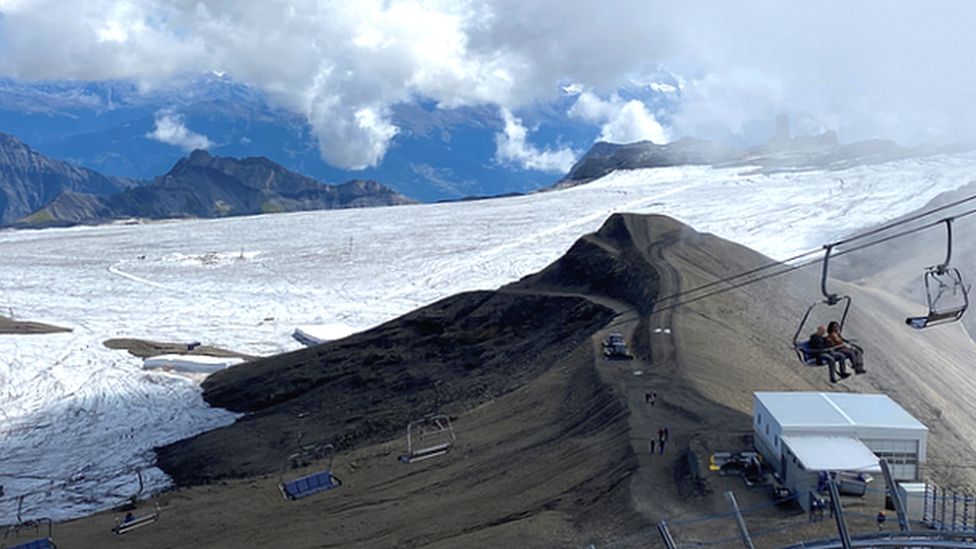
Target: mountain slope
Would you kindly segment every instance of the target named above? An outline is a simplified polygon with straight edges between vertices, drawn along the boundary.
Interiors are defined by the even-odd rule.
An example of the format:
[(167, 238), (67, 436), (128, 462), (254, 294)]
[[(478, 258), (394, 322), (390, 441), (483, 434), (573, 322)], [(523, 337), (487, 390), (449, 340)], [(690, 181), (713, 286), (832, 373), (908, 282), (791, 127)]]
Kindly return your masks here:
[[(868, 373), (832, 386), (823, 369), (802, 366), (787, 344), (806, 306), (819, 297), (816, 268), (764, 281), (671, 310), (651, 305), (659, 298), (770, 262), (761, 254), (661, 216), (612, 215), (597, 232), (583, 237), (563, 256), (538, 273), (495, 291), (459, 294), (347, 339), (242, 365), (213, 375), (204, 385), (207, 401), (246, 413), (236, 423), (157, 450), (159, 465), (185, 485), (207, 483), (160, 497), (172, 519), (131, 540), (135, 547), (153, 547), (191, 539), (196, 544), (379, 547), (519, 546), (534, 547), (608, 545), (653, 535), (653, 524), (662, 519), (727, 513), (726, 490), (731, 490), (763, 532), (763, 547), (834, 535), (830, 522), (810, 524), (769, 504), (767, 490), (745, 490), (739, 478), (707, 474), (703, 486), (688, 481), (683, 464), (696, 457), (701, 464), (711, 452), (747, 449), (753, 390), (825, 390), (887, 393), (931, 428), (928, 476), (940, 483), (967, 483), (974, 473), (951, 465), (974, 450), (971, 364), (976, 358), (976, 348), (958, 327), (916, 335), (900, 321), (907, 303), (878, 290), (831, 281), (831, 287), (855, 297), (847, 334), (858, 338), (867, 350)], [(283, 502), (277, 494), (277, 472), (298, 443), (336, 443), (335, 474), (344, 481), (340, 489), (298, 502)], [(406, 422), (434, 411), (451, 414), (458, 442), (447, 456), (411, 465), (396, 464)], [(737, 539), (733, 521), (701, 525), (674, 520), (671, 532), (682, 546), (722, 538)], [(61, 538), (88, 547), (104, 534), (105, 515), (61, 526)], [(637, 358), (627, 362), (603, 360), (600, 343), (610, 330), (624, 332)], [(662, 425), (672, 433), (665, 455), (648, 455), (647, 440)], [(875, 528), (872, 521), (851, 517), (853, 533)], [(658, 392), (656, 407), (643, 402), (648, 389)], [(320, 462), (284, 476), (313, 472), (326, 465)]]
[(178, 161), (166, 175), (157, 178), (150, 184), (105, 197), (81, 196), (74, 194), (63, 194), (37, 212), (21, 220), (21, 225), (67, 224), (133, 217), (157, 219), (183, 217), (207, 218), (264, 213), (357, 207), (369, 207), (415, 203), (409, 199), (376, 182), (355, 180), (336, 186), (324, 185), (313, 179), (287, 170), (265, 158), (248, 158), (242, 159), (214, 157), (201, 149)]
[(35, 151), (15, 137), (0, 132), (0, 226), (34, 212), (54, 199), (64, 191), (97, 195), (105, 195), (132, 187), (134, 182), (124, 179), (107, 177), (91, 170), (49, 158)]

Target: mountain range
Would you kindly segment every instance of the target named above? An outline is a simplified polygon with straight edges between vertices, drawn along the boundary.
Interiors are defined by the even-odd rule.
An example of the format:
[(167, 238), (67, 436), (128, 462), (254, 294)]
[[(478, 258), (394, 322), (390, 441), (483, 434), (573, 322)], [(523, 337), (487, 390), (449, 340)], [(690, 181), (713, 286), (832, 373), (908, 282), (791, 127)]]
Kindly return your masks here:
[[(16, 135), (41, 153), (104, 173), (145, 181), (164, 172), (195, 147), (156, 135), (159, 120), (170, 117), (198, 136), (212, 155), (241, 158), (263, 156), (291, 170), (330, 184), (359, 178), (389, 183), (400, 193), (425, 202), (533, 191), (553, 183), (562, 173), (540, 171), (495, 159), (497, 134), (504, 128), (504, 121), (495, 107), (473, 106), (445, 109), (429, 102), (395, 105), (389, 117), (398, 130), (380, 164), (361, 170), (349, 170), (330, 165), (321, 158), (318, 140), (303, 116), (283, 108), (259, 90), (207, 72), (174, 79), (163, 86), (146, 89), (128, 81), (66, 81), (26, 82), (0, 78), (0, 131)], [(530, 136), (533, 142), (551, 143), (566, 142), (581, 154), (597, 137), (598, 129), (565, 119), (564, 113), (574, 98), (566, 96), (553, 109), (521, 115), (527, 127), (541, 127)]]
[(181, 159), (164, 175), (147, 182), (104, 176), (94, 171), (45, 157), (12, 136), (0, 134), (0, 224), (10, 224), (21, 227), (77, 224), (129, 218), (214, 217), (322, 209), (410, 204), (415, 202), (374, 181), (352, 180), (340, 185), (325, 185), (311, 178), (292, 172), (265, 158), (238, 159), (212, 156), (204, 150), (198, 150)]
[(719, 167), (736, 166), (753, 167), (767, 173), (784, 170), (840, 169), (855, 165), (874, 164), (909, 158), (963, 152), (975, 148), (969, 144), (955, 144), (938, 146), (926, 145), (906, 147), (889, 140), (879, 139), (860, 141), (846, 144), (840, 143), (835, 132), (827, 131), (817, 135), (792, 136), (787, 123), (781, 117), (778, 130), (769, 141), (762, 145), (744, 149), (731, 148), (712, 141), (685, 137), (666, 144), (657, 144), (647, 141), (626, 144), (596, 143), (573, 166), (566, 176), (556, 183), (555, 188), (570, 187), (597, 179), (617, 170), (665, 167), (687, 165), (709, 165)]

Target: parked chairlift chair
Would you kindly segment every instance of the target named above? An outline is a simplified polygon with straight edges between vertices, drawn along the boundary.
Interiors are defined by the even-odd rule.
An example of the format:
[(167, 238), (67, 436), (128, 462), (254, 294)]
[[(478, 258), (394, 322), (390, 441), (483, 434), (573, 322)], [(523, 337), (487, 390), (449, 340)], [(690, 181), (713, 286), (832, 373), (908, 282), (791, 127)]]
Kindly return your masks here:
[[(949, 265), (952, 252), (952, 218), (945, 219), (947, 234), (947, 251), (945, 261), (938, 265), (927, 267), (923, 277), (925, 286), (928, 309), (927, 315), (906, 318), (906, 323), (913, 328), (922, 329), (933, 326), (953, 322), (960, 320), (968, 308), (969, 303), (968, 296), (969, 289), (965, 285), (959, 270)], [(956, 300), (947, 306), (940, 303), (943, 297), (949, 294)]]
[(410, 464), (446, 454), (454, 444), (456, 439), (455, 432), (448, 416), (444, 415), (436, 415), (416, 420), (408, 424), (407, 431), (407, 453), (398, 457), (401, 463)]
[(24, 520), (22, 516), (23, 506), (24, 500), (28, 494), (22, 494), (17, 499), (17, 523), (12, 525), (8, 526), (4, 532), (3, 540), (0, 544), (0, 547), (6, 547), (4, 544), (7, 538), (12, 534), (19, 538), (21, 529), (34, 529), (34, 535), (40, 535), (40, 529), (42, 525), (46, 523), (48, 532), (46, 537), (36, 539), (32, 541), (19, 544), (9, 549), (34, 549), (57, 548), (52, 540), (53, 528), (53, 520), (47, 517)]
[(829, 269), (829, 260), (833, 245), (826, 245), (821, 277), (821, 291), (824, 297), (823, 301), (816, 301), (807, 309), (793, 337), (792, 346), (800, 362), (808, 366), (814, 367), (827, 365), (831, 359), (822, 352), (830, 349), (813, 350), (809, 344), (807, 323), (813, 311), (819, 307), (831, 307), (844, 306), (838, 321), (842, 333), (851, 305), (851, 298), (847, 296), (839, 296), (835, 293), (827, 292), (827, 281)]
[[(134, 516), (128, 513), (122, 517), (116, 517), (116, 526), (112, 528), (112, 533), (116, 535), (123, 535), (141, 527), (151, 525), (157, 521), (161, 513), (158, 503), (154, 505), (154, 512), (140, 516)], [(139, 482), (139, 489), (137, 493), (130, 498), (134, 506), (140, 496), (144, 489), (144, 483), (141, 470), (136, 471)]]
[(161, 514), (161, 510), (158, 504), (155, 504), (153, 513), (125, 520), (125, 517), (116, 519), (116, 525), (112, 530), (113, 534), (118, 535), (123, 535), (141, 527), (155, 523)]
[(37, 539), (10, 547), (9, 549), (57, 549), (57, 546), (50, 537), (46, 537)]
[[(341, 480), (332, 474), (335, 455), (335, 450), (333, 444), (327, 444), (321, 447), (314, 446), (308, 447), (297, 453), (289, 456), (282, 468), (279, 480), (279, 490), (286, 501), (293, 501), (342, 486)], [(329, 456), (328, 467), (324, 470), (289, 481), (284, 481), (285, 473), (303, 458), (321, 459), (321, 452), (327, 452)]]

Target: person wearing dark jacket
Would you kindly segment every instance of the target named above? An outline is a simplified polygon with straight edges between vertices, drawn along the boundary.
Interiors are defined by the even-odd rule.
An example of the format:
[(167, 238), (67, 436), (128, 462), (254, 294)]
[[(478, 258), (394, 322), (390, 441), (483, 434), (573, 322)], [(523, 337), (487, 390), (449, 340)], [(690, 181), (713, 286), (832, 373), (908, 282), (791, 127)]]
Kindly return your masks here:
[(809, 346), (818, 362), (822, 360), (826, 360), (829, 370), (831, 383), (837, 383), (838, 374), (841, 379), (851, 376), (847, 373), (844, 361), (845, 357), (843, 354), (834, 351), (828, 341), (826, 328), (821, 324), (815, 333), (810, 336), (809, 341)]

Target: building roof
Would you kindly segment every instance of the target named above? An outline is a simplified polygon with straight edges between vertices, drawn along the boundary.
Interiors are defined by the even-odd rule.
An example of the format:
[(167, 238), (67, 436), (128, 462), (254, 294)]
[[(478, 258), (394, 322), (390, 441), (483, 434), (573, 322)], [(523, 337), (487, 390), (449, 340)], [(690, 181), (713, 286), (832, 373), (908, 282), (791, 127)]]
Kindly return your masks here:
[(929, 429), (886, 395), (880, 394), (829, 393), (821, 392), (754, 392), (755, 399), (762, 404), (783, 428), (794, 427), (867, 427), (925, 431)]
[(781, 440), (793, 453), (807, 471), (837, 471), (880, 472), (879, 459), (866, 445), (856, 438), (839, 436), (782, 436)]

